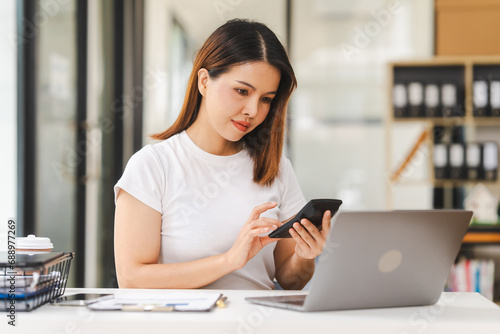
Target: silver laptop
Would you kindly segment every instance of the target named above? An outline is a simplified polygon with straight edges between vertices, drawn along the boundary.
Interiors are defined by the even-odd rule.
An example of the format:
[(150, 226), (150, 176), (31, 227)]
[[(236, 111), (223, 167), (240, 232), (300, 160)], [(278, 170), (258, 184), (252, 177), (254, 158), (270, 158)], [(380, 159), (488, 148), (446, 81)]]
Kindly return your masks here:
[(451, 269), (469, 225), (472, 215), (472, 211), (458, 210), (419, 210), (414, 211), (339, 212), (335, 215), (327, 242), (317, 262), (316, 270), (307, 294), (257, 297), (246, 297), (247, 301), (258, 304), (302, 311), (316, 311), (430, 305), (437, 302), (444, 288)]

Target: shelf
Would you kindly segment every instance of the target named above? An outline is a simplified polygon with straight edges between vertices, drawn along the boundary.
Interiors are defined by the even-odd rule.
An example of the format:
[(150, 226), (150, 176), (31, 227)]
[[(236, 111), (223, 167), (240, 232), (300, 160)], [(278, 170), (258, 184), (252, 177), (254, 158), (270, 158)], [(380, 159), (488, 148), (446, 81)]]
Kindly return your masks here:
[(458, 123), (462, 123), (466, 121), (466, 117), (412, 117), (395, 117), (393, 118), (395, 122), (429, 122), (434, 124), (439, 123), (444, 123), (446, 124), (460, 122)]
[(468, 232), (464, 238), (463, 241), (464, 244), (500, 244), (500, 231), (499, 231), (495, 233), (491, 232)]
[(493, 185), (497, 184), (497, 180), (485, 180), (483, 179), (479, 180), (453, 179), (434, 179), (430, 181), (428, 181), (434, 184), (435, 186), (444, 187), (448, 186), (467, 185), (473, 185), (478, 183), (482, 183), (486, 185), (490, 185), (489, 184)]
[(462, 243), (469, 244), (500, 244), (500, 224), (471, 224), (467, 233)]
[(473, 119), (473, 123), (477, 126), (500, 126), (500, 118), (496, 117), (484, 117), (482, 118), (476, 117)]
[[(478, 80), (487, 80), (489, 86), (492, 80), (500, 81), (500, 56), (458, 56), (456, 57), (438, 57), (392, 62), (388, 64), (389, 77), (388, 98), (390, 107), (386, 120), (386, 140), (387, 144), (386, 155), (387, 170), (393, 170), (395, 161), (400, 159), (392, 156), (393, 128), (398, 127), (403, 128), (408, 124), (422, 125), (427, 128), (432, 137), (425, 142), (428, 159), (428, 181), (420, 181), (400, 180), (396, 178), (389, 179), (387, 206), (390, 209), (394, 208), (393, 186), (398, 186), (428, 183), (432, 187), (468, 187), (478, 183), (483, 183), (490, 188), (495, 188), (500, 185), (500, 176), (495, 180), (470, 180), (448, 179), (435, 179), (435, 172), (433, 163), (434, 143), (437, 129), (446, 128), (444, 144), (449, 144), (457, 140), (448, 138), (453, 136), (453, 128), (460, 127), (465, 143), (484, 142), (495, 142), (500, 146), (500, 121), (500, 117), (496, 116), (478, 117), (474, 112), (474, 82)], [(446, 116), (434, 117), (428, 117), (424, 115), (440, 115), (444, 104), (442, 86), (450, 83), (456, 86), (455, 105), (448, 107)], [(432, 100), (438, 99), (437, 110), (427, 110), (425, 97), (428, 84), (440, 87), (436, 94), (435, 89), (430, 89)], [(415, 96), (420, 96), (421, 105), (411, 107), (410, 102), (409, 84), (420, 83), (420, 89), (413, 87), (413, 101), (419, 101)], [(397, 90), (397, 101), (403, 102), (399, 109), (394, 106), (394, 88), (396, 84), (406, 87), (403, 91)], [(407, 153), (404, 167), (412, 165), (412, 155)], [(413, 152), (419, 141), (415, 141), (415, 145), (409, 148), (407, 152)], [(488, 112), (491, 112), (491, 101), (488, 99)], [(405, 173), (404, 169), (398, 171), (398, 175)]]

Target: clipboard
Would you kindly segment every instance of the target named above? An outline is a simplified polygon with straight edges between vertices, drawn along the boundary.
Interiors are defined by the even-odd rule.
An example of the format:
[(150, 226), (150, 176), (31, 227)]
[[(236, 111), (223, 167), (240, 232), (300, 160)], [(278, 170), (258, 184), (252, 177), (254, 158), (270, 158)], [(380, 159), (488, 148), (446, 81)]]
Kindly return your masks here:
[(225, 298), (221, 293), (215, 292), (121, 292), (117, 292), (113, 298), (88, 305), (88, 308), (97, 311), (112, 311), (167, 312), (179, 311), (184, 312), (206, 312), (210, 311), (216, 306), (221, 307), (225, 306)]

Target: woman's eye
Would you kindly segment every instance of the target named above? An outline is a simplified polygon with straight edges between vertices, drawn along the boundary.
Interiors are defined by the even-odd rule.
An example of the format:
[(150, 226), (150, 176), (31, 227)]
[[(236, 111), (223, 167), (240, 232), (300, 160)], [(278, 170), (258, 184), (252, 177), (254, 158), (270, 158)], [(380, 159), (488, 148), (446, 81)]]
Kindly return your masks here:
[(268, 97), (263, 97), (262, 100), (264, 103), (268, 103), (270, 104), (273, 100), (272, 98)]
[(248, 91), (244, 89), (235, 89), (238, 94), (246, 96), (247, 94), (248, 96)]

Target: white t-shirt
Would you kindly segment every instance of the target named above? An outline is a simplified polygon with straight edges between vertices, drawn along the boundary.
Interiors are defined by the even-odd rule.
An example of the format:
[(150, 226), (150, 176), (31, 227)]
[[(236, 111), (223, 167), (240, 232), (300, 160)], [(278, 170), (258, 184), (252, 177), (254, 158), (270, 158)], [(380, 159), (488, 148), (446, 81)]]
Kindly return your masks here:
[[(145, 146), (131, 157), (121, 178), (115, 186), (115, 202), (119, 191), (123, 189), (142, 202), (161, 213), (161, 246), (159, 263), (175, 263), (186, 262), (223, 253), (229, 250), (235, 241), (240, 230), (249, 217), (253, 208), (267, 202), (277, 202), (277, 206), (261, 215), (284, 221), (294, 216), (306, 203), (289, 160), (285, 156), (281, 159), (279, 175), (270, 187), (260, 186), (253, 182), (253, 161), (245, 149), (231, 156), (219, 156), (210, 154), (197, 147), (185, 131), (161, 142)], [(229, 274), (204, 287), (218, 289), (274, 289), (273, 281), (275, 270), (273, 253), (276, 242), (266, 246), (241, 269)]]

